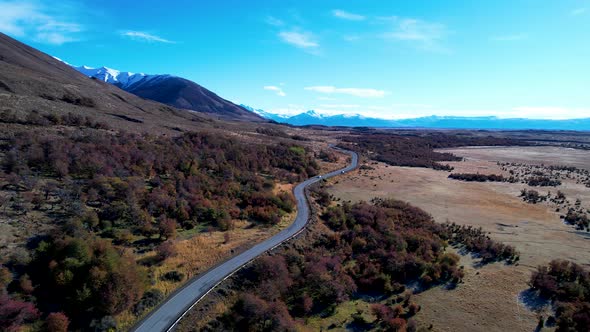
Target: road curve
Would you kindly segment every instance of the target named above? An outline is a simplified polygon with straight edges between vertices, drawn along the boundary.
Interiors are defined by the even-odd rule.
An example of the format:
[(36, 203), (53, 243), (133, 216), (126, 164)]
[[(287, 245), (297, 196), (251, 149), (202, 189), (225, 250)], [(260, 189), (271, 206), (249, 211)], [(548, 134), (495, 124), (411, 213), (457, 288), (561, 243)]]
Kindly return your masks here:
[(351, 156), (351, 164), (345, 168), (334, 171), (321, 176), (308, 179), (295, 187), (294, 192), (297, 203), (297, 215), (295, 221), (288, 227), (272, 237), (233, 257), (189, 281), (181, 288), (174, 293), (146, 317), (134, 326), (130, 331), (139, 332), (171, 331), (187, 312), (199, 301), (220, 283), (256, 257), (288, 240), (301, 232), (308, 222), (310, 215), (310, 210), (304, 190), (310, 185), (326, 178), (330, 178), (355, 169), (358, 163), (358, 155), (354, 152), (333, 147), (333, 148)]

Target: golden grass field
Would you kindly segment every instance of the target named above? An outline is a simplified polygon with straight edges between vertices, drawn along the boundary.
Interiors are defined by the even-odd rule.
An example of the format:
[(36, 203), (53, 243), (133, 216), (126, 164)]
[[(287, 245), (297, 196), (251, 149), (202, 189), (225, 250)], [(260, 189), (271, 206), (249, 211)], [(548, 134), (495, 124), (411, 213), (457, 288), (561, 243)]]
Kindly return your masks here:
[[(521, 292), (528, 290), (527, 282), (533, 269), (556, 258), (568, 259), (586, 266), (590, 266), (590, 235), (585, 232), (578, 232), (571, 226), (563, 224), (553, 206), (546, 203), (535, 205), (525, 203), (518, 197), (520, 190), (528, 186), (522, 184), (465, 182), (447, 179), (449, 173), (422, 168), (394, 167), (379, 163), (369, 163), (375, 170), (362, 170), (330, 181), (329, 193), (342, 200), (369, 200), (374, 197), (388, 197), (407, 201), (427, 211), (439, 222), (449, 221), (484, 228), (495, 240), (514, 245), (521, 254), (521, 259), (517, 267), (496, 263), (480, 268), (475, 268), (470, 257), (463, 256), (461, 264), (465, 265), (466, 275), (464, 282), (455, 291), (436, 288), (415, 296), (424, 309), (416, 316), (421, 326), (433, 325), (435, 331), (532, 331), (536, 326), (538, 313), (530, 310), (521, 300)], [(458, 155), (466, 157), (465, 161), (452, 163), (456, 172), (502, 173), (496, 161), (511, 161), (535, 164), (541, 161), (555, 160), (556, 164), (589, 165), (588, 156), (575, 150), (552, 148), (518, 148), (468, 148), (451, 150)], [(542, 190), (562, 190), (569, 197), (578, 196), (586, 205), (590, 200), (590, 189), (574, 183), (565, 182), (561, 187)], [(503, 156), (508, 149), (510, 154)], [(547, 151), (547, 157), (541, 157)]]

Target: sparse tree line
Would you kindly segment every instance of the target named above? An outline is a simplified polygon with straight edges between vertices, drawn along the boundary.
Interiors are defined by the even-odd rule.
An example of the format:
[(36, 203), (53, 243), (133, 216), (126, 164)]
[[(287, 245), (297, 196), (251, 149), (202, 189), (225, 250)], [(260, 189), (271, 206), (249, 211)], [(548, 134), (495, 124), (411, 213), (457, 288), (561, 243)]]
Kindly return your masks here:
[(463, 146), (486, 146), (509, 145), (526, 145), (526, 143), (508, 138), (458, 135), (441, 133), (413, 134), (387, 134), (379, 132), (376, 133), (364, 133), (363, 135), (343, 137), (340, 146), (344, 148), (367, 154), (368, 158), (395, 166), (423, 167), (446, 171), (452, 171), (453, 167), (442, 162), (449, 161), (460, 161), (463, 159), (450, 153), (440, 152), (435, 152), (434, 149), (447, 148)]
[(452, 179), (465, 181), (470, 182), (499, 182), (518, 183), (520, 182), (528, 184), (530, 186), (539, 187), (543, 187), (550, 186), (555, 187), (561, 185), (561, 181), (553, 179), (547, 176), (532, 176), (523, 180), (519, 180), (516, 176), (505, 177), (502, 175), (491, 174), (469, 173), (451, 173), (448, 177)]
[(137, 265), (132, 251), (156, 251), (158, 261), (176, 254), (168, 239), (174, 238), (177, 231), (204, 225), (222, 230), (231, 229), (233, 220), (245, 219), (260, 225), (275, 225), (283, 215), (293, 211), (296, 203), (291, 193), (273, 191), (275, 180), (294, 182), (315, 175), (318, 167), (313, 158), (303, 146), (278, 142), (268, 145), (245, 143), (217, 133), (191, 133), (176, 137), (160, 137), (122, 133), (74, 130), (61, 132), (16, 129), (0, 141), (0, 215), (18, 221), (26, 226), (32, 213), (43, 215), (49, 224), (60, 225), (51, 232), (29, 239), (27, 245), (0, 259), (0, 330), (17, 330), (24, 326), (40, 330), (63, 331), (50, 326), (68, 326), (74, 329), (106, 331), (116, 326), (115, 316), (128, 310), (140, 314), (162, 299), (162, 295), (149, 287), (154, 281), (148, 267)]

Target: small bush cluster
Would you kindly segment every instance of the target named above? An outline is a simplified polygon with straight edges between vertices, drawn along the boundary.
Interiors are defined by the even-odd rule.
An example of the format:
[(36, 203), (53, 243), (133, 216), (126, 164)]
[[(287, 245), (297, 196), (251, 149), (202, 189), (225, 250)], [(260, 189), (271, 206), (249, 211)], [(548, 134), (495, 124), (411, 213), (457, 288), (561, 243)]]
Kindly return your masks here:
[(523, 189), (520, 195), (525, 202), (533, 204), (536, 204), (547, 200), (547, 196), (542, 196), (539, 192), (535, 190), (531, 190)]
[(590, 220), (588, 217), (586, 213), (580, 212), (573, 209), (569, 209), (567, 214), (564, 219), (565, 222), (572, 225), (581, 230), (590, 228)]
[(557, 331), (562, 332), (571, 331), (586, 332), (590, 326), (590, 272), (578, 264), (564, 260), (553, 260), (546, 266), (539, 266), (536, 271), (532, 274), (529, 284), (531, 288), (539, 292), (540, 296), (550, 299), (553, 303), (555, 310)]
[(152, 289), (144, 293), (144, 294), (138, 303), (135, 304), (133, 308), (133, 312), (136, 316), (140, 316), (142, 314), (147, 310), (157, 305), (166, 298), (161, 291), (156, 289)]
[(88, 97), (80, 96), (76, 96), (71, 93), (65, 93), (60, 99), (60, 100), (74, 105), (88, 107), (92, 108), (96, 106), (95, 102), (92, 98)]

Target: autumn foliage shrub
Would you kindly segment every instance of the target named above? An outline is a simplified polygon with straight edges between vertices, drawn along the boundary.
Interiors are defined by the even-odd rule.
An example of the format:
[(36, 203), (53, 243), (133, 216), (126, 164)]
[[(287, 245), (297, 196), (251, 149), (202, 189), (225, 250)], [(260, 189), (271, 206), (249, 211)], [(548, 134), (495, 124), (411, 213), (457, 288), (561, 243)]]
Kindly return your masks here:
[(59, 310), (72, 319), (74, 326), (83, 327), (92, 319), (98, 318), (108, 315), (116, 315), (130, 308), (142, 297), (146, 284), (145, 272), (139, 267), (131, 256), (114, 248), (108, 241), (97, 238), (93, 235), (79, 230), (72, 234), (60, 230), (37, 244), (33, 261), (23, 268), (31, 275), (32, 282), (36, 286), (33, 293), (41, 310)]
[(6, 294), (0, 294), (0, 330), (7, 331), (19, 331), (23, 324), (30, 323), (36, 320), (40, 315), (40, 313), (33, 303), (27, 302), (12, 298)]
[(529, 284), (531, 288), (539, 292), (541, 296), (549, 299), (553, 302), (555, 310), (556, 318), (557, 331), (587, 331), (590, 324), (590, 271), (575, 263), (564, 260), (553, 260), (546, 266), (539, 266), (536, 271), (532, 274)]
[(49, 332), (68, 332), (68, 327), (70, 322), (67, 316), (62, 312), (55, 312), (49, 314), (46, 319), (46, 327)]

